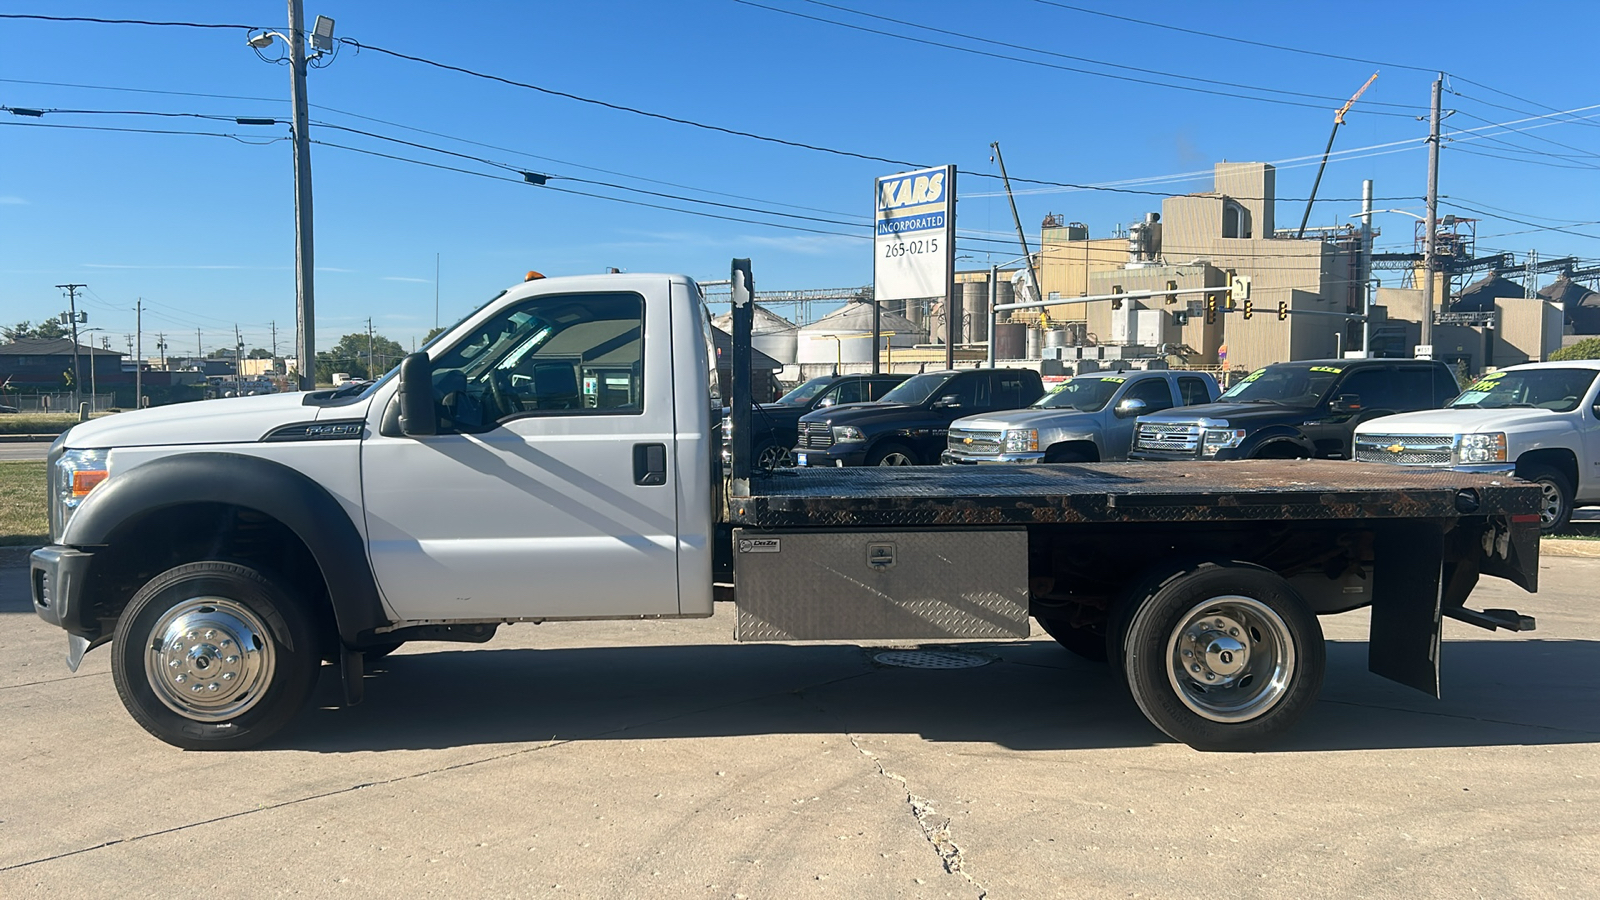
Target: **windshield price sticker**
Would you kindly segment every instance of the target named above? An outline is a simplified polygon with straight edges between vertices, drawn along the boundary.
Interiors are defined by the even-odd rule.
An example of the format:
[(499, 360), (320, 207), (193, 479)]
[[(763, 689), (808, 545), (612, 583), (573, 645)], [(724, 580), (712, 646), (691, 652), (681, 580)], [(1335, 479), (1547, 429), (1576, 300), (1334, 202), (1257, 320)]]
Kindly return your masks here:
[(1127, 381), (1126, 377), (1103, 377), (1101, 380), (1106, 382), (1119, 384)]
[(1261, 377), (1266, 370), (1262, 369), (1253, 372), (1244, 378), (1240, 383), (1249, 383), (1254, 381)]
[(1315, 372), (1331, 373), (1336, 374), (1342, 372), (1342, 367), (1326, 366), (1311, 366), (1308, 371)]
[(1470, 406), (1484, 400), (1488, 395), (1488, 389), (1480, 384), (1474, 386), (1464, 393), (1451, 404), (1451, 406)]

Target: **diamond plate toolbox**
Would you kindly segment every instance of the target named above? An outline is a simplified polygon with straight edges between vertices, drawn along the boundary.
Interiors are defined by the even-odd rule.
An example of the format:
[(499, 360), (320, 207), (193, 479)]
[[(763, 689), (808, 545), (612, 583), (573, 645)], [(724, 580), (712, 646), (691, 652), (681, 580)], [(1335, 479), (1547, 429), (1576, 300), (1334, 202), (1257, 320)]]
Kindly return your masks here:
[(1022, 527), (980, 530), (792, 531), (734, 529), (737, 640), (878, 640), (1027, 637), (1028, 633), (1028, 536)]

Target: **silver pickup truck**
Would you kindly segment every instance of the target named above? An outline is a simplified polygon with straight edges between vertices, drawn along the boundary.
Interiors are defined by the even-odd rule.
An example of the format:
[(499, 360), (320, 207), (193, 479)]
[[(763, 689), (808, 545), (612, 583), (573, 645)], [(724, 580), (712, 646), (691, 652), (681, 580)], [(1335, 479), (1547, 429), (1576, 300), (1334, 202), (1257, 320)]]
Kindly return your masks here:
[(1090, 373), (1063, 381), (1029, 407), (966, 417), (952, 423), (941, 462), (946, 464), (1091, 462), (1126, 459), (1130, 446), (1136, 417), (1178, 406), (1211, 403), (1220, 393), (1213, 377), (1205, 373), (1165, 370)]

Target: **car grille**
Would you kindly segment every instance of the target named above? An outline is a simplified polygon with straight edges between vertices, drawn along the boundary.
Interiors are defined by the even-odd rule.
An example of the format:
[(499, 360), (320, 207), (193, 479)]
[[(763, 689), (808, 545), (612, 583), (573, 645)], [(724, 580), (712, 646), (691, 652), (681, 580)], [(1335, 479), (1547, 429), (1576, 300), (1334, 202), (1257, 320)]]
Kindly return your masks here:
[(948, 448), (951, 452), (969, 456), (992, 456), (999, 455), (1002, 448), (1003, 432), (994, 430), (980, 430), (951, 428), (947, 434)]
[(1404, 465), (1425, 465), (1438, 466), (1449, 465), (1452, 460), (1453, 435), (1386, 435), (1373, 434), (1359, 436), (1356, 441), (1355, 460), (1366, 462), (1379, 462)]
[(809, 423), (801, 422), (799, 426), (797, 446), (803, 449), (821, 450), (830, 448), (833, 444), (831, 427), (824, 423)]
[(1197, 424), (1148, 422), (1141, 422), (1136, 426), (1135, 449), (1139, 450), (1193, 454), (1197, 452), (1203, 429)]

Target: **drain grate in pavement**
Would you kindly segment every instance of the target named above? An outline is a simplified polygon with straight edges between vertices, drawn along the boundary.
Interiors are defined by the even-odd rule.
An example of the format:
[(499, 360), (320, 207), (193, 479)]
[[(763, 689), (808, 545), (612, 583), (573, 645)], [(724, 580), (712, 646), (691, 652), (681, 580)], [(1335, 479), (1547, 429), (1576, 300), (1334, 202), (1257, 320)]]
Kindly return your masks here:
[(873, 660), (879, 664), (898, 667), (928, 669), (958, 669), (984, 666), (994, 661), (992, 656), (978, 653), (950, 650), (891, 650), (879, 652), (873, 655)]

